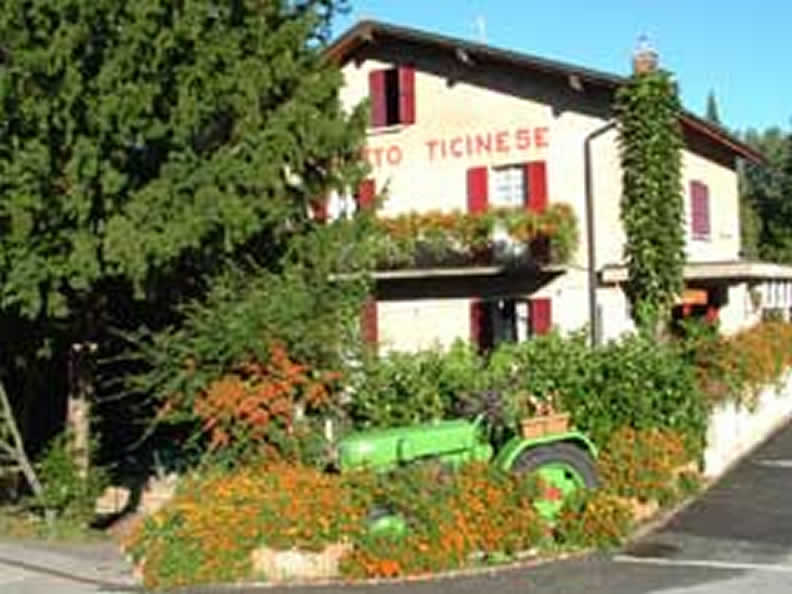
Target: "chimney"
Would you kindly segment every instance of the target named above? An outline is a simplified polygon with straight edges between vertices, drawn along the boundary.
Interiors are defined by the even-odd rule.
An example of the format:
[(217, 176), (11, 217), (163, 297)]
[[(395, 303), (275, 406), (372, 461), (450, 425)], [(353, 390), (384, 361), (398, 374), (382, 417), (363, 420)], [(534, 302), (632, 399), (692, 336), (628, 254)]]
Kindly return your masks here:
[(642, 35), (639, 39), (636, 47), (633, 53), (633, 73), (636, 75), (648, 74), (657, 70), (659, 59), (658, 53), (652, 45), (646, 35)]

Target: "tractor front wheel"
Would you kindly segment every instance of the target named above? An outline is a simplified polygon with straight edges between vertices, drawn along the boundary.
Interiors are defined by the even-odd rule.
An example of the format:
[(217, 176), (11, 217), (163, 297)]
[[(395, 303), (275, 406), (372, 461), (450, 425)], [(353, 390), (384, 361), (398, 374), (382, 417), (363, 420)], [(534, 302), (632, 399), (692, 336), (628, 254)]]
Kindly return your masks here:
[(562, 507), (565, 499), (577, 490), (595, 488), (598, 483), (597, 473), (595, 463), (591, 455), (581, 448), (569, 443), (556, 443), (527, 449), (521, 453), (512, 466), (512, 471), (522, 474), (533, 474), (539, 479), (542, 492), (534, 504), (538, 512), (549, 521), (555, 519)]

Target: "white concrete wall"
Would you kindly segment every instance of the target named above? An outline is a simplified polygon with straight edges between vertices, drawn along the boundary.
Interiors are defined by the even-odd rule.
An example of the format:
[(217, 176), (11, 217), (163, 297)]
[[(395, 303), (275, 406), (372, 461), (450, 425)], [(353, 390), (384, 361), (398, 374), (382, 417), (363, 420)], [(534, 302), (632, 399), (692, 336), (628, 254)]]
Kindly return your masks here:
[[(503, 70), (473, 70), (473, 78), (466, 77), (459, 64), (437, 54), (404, 55), (401, 48), (372, 49), (374, 57), (364, 55), (343, 65), (345, 83), (340, 96), (349, 109), (368, 97), (369, 72), (407, 61), (416, 63), (415, 83), (416, 123), (368, 130), (367, 153), (378, 192), (386, 191), (382, 214), (388, 216), (411, 211), (466, 210), (466, 172), (469, 167), (507, 165), (537, 160), (546, 161), (549, 202), (564, 202), (571, 206), (580, 224), (580, 245), (570, 262), (571, 270), (532, 296), (553, 298), (553, 322), (564, 331), (578, 329), (589, 322), (585, 271), (588, 236), (585, 229), (584, 138), (607, 122), (607, 100), (589, 90), (571, 91), (563, 82), (538, 76), (516, 77)], [(699, 179), (710, 188), (711, 237), (695, 241), (688, 230), (687, 251), (692, 261), (735, 260), (739, 252), (739, 215), (736, 171), (686, 147), (682, 156), (686, 214), (690, 209), (689, 183)], [(412, 303), (382, 303), (379, 317), (381, 339), (392, 347), (410, 351), (435, 342), (445, 345), (469, 334), (469, 302), (463, 299), (450, 303), (417, 299)], [(622, 262), (624, 234), (620, 219), (622, 177), (616, 131), (612, 130), (597, 139), (592, 146), (596, 250), (596, 268)], [(615, 338), (632, 328), (623, 293), (617, 288), (598, 291), (604, 337)], [(471, 150), (467, 140), (490, 134), (494, 147), (489, 151)], [(735, 294), (727, 325), (735, 330), (746, 325), (738, 316), (740, 296)], [(497, 149), (497, 135), (503, 134), (503, 149)], [(437, 141), (446, 142), (443, 154)], [(456, 138), (457, 153), (451, 153)]]
[(599, 288), (597, 293), (599, 306), (601, 310), (601, 336), (603, 343), (621, 338), (625, 334), (635, 331), (635, 325), (630, 315), (629, 305), (625, 293), (618, 287)]
[(760, 444), (776, 430), (792, 417), (792, 373), (788, 373), (785, 379), (781, 382), (780, 387), (772, 386), (767, 387), (762, 391), (755, 409), (750, 410), (744, 406), (728, 403), (717, 406), (711, 417), (707, 437), (707, 447), (704, 454), (704, 474), (711, 478), (719, 477), (744, 455)]
[(457, 339), (470, 340), (470, 299), (417, 299), (400, 301), (381, 301), (377, 303), (378, 315), (379, 343), (383, 352), (394, 350), (412, 352), (435, 347), (449, 348)]
[(754, 303), (751, 293), (753, 287), (748, 283), (744, 282), (728, 287), (728, 302), (720, 308), (719, 313), (720, 331), (726, 335), (731, 335), (755, 325), (761, 321), (761, 307)]
[[(690, 151), (683, 151), (682, 169), (684, 188), (684, 201), (686, 220), (686, 250), (689, 261), (702, 262), (735, 260), (739, 259), (740, 237), (738, 187), (736, 169), (727, 167)], [(706, 238), (693, 238), (691, 226), (692, 217), (691, 212), (690, 181), (699, 181), (707, 185), (709, 189), (710, 235)]]

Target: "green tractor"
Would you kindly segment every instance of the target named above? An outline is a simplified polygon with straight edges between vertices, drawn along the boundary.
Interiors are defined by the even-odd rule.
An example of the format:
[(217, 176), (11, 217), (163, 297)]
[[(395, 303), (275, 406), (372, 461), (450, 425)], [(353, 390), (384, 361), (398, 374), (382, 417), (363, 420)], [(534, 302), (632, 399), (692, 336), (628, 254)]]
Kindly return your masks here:
[[(472, 421), (463, 419), (440, 421), (387, 429), (364, 431), (351, 434), (339, 441), (337, 448), (337, 465), (341, 472), (365, 468), (386, 472), (417, 462), (439, 462), (453, 468), (472, 461), (488, 462), (505, 471), (534, 474), (539, 478), (544, 488), (542, 497), (533, 504), (543, 517), (552, 522), (560, 510), (566, 498), (578, 489), (590, 489), (597, 486), (598, 480), (595, 463), (596, 451), (594, 444), (582, 433), (569, 429), (547, 433), (538, 437), (526, 438), (518, 430), (512, 430), (506, 439), (494, 440), (484, 421), (484, 415), (479, 415)], [(406, 528), (404, 520), (387, 508), (372, 511), (371, 531), (398, 533)]]

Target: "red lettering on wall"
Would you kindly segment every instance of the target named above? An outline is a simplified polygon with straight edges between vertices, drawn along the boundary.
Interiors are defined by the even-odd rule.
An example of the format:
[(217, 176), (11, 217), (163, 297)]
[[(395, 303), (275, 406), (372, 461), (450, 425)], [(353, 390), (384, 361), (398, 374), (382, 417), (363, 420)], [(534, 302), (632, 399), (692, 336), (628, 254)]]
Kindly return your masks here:
[[(435, 138), (424, 141), (426, 146), (426, 156), (429, 161), (434, 161), (452, 158), (457, 159), (468, 157), (476, 158), (490, 156), (493, 152), (503, 154), (531, 150), (535, 152), (549, 147), (549, 127), (519, 128), (512, 130), (500, 130), (492, 132), (483, 132), (443, 138)], [(404, 148), (398, 144), (390, 144), (385, 146), (364, 148), (362, 154), (375, 169), (384, 166), (398, 166), (405, 160)]]
[(435, 150), (439, 142), (438, 140), (431, 140), (426, 142), (426, 144), (429, 150), (429, 160), (434, 160), (435, 156)]
[(391, 145), (387, 150), (386, 156), (388, 164), (394, 166), (400, 164), (402, 160), (402, 151), (400, 147), (396, 145)]
[(516, 144), (517, 150), (525, 150), (531, 147), (531, 129), (518, 129), (516, 132)]
[(547, 136), (549, 133), (549, 129), (546, 127), (538, 127), (534, 129), (534, 145), (538, 148), (546, 148), (549, 146), (549, 142)]
[(463, 140), (461, 137), (456, 137), (451, 140), (450, 145), (450, 151), (452, 155), (457, 158), (464, 156), (464, 153), (461, 147)]
[(501, 131), (496, 134), (496, 151), (500, 153), (504, 153), (509, 152), (509, 148), (507, 139), (508, 133), (507, 131)]
[(491, 150), (491, 134), (487, 133), (486, 135), (476, 134), (476, 154), (481, 154), (485, 149), (488, 154)]
[[(379, 167), (382, 165), (382, 155), (384, 148), (380, 147), (369, 150), (369, 160), (374, 166)], [(373, 153), (373, 160), (371, 156)]]

